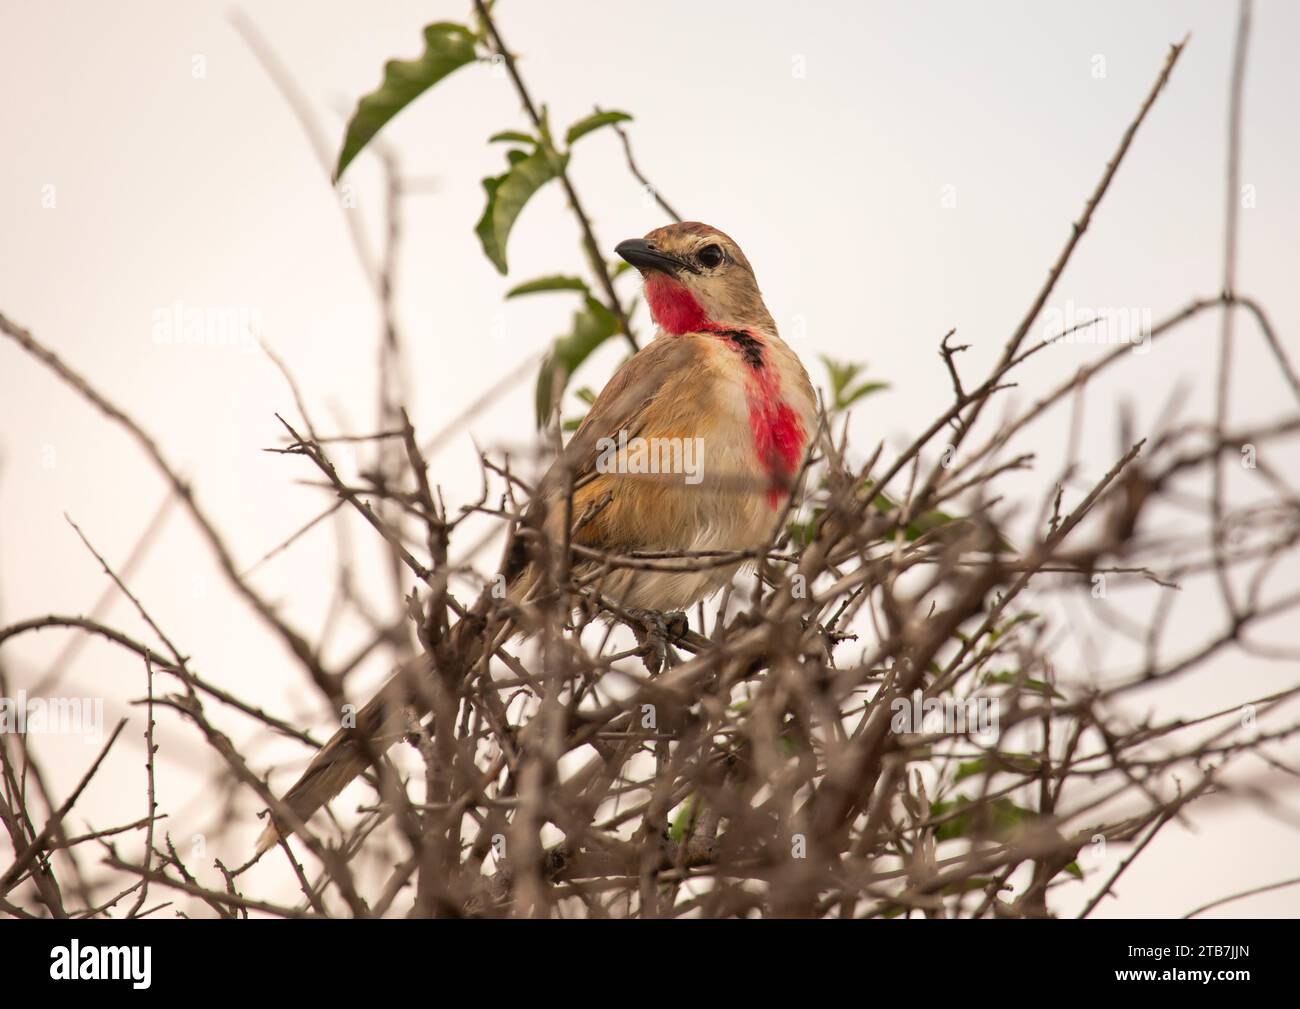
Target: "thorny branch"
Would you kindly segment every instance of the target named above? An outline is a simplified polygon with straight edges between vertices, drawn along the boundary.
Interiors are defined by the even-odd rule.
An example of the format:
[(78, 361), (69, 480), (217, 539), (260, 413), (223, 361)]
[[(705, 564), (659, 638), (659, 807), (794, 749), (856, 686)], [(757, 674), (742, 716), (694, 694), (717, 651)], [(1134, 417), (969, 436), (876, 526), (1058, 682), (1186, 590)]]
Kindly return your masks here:
[[(1300, 542), (1300, 497), (1270, 456), (1300, 430), (1300, 412), (1245, 428), (1232, 426), (1225, 391), (1211, 420), (1169, 423), (1128, 440), (1103, 476), (1085, 482), (1072, 465), (1048, 487), (1040, 519), (1012, 543), (1018, 502), (1003, 499), (1005, 475), (1034, 465), (1016, 439), (1057, 404), (1081, 401), (1098, 372), (1123, 367), (1127, 347), (1106, 353), (995, 426), (984, 418), (1024, 362), (1053, 345), (1027, 339), (1180, 57), (1182, 42), (1170, 54), (1026, 313), (983, 380), (959, 374), (951, 332), (938, 343), (953, 403), (903, 451), (851, 466), (843, 416), (827, 415), (805, 466), (807, 498), (765, 549), (743, 558), (723, 553), (610, 553), (532, 539), (549, 560), (543, 602), (526, 615), (492, 591), (495, 570), (481, 560), (498, 531), (470, 540), (465, 519), (525, 526), (530, 487), (505, 460), (484, 453), (478, 497), (449, 507), (430, 470), (430, 456), (528, 369), (504, 379), (442, 433), (418, 432), (407, 413), (391, 284), (400, 230), (400, 173), (387, 154), (388, 244), (379, 257), (356, 247), (381, 306), (381, 383), (376, 435), (320, 435), (286, 366), (302, 424), (280, 420), (289, 439), (274, 450), (309, 460), (332, 500), (266, 557), (289, 551), (317, 521), (359, 519), (389, 562), (397, 601), (364, 602), (342, 560), (334, 614), (365, 614), (372, 639), (333, 671), (322, 663), (323, 645), (288, 625), (255, 588), (192, 489), (141, 425), (27, 330), (0, 314), (0, 330), (137, 442), (203, 534), (230, 586), (279, 637), (309, 685), (344, 720), (349, 675), (384, 645), (411, 693), (407, 745), (372, 759), (372, 774), (255, 869), (202, 865), (165, 835), (153, 761), (169, 759), (153, 728), (172, 718), (210, 752), (216, 813), (209, 840), (243, 860), (259, 808), (291, 817), (265, 779), (270, 765), (232, 740), (255, 728), (314, 753), (317, 736), (200, 676), (117, 571), (94, 555), (149, 628), (146, 641), (92, 617), (47, 613), (0, 627), (0, 645), (41, 631), (95, 636), (145, 662), (146, 816), (111, 828), (69, 831), (76, 805), (123, 729), (120, 724), (67, 800), (51, 799), (30, 739), (3, 736), (0, 813), (14, 860), (0, 877), (0, 909), (10, 915), (149, 915), (148, 892), (168, 889), (186, 914), (301, 916), (374, 915), (1033, 917), (1058, 914), (1057, 889), (1084, 879), (1083, 916), (1093, 913), (1167, 825), (1205, 802), (1250, 803), (1298, 827), (1275, 782), (1297, 777), (1279, 747), (1300, 732), (1297, 685), (1191, 717), (1136, 717), (1124, 701), (1139, 689), (1148, 698), (1227, 653), (1296, 660), (1296, 647), (1265, 644), (1255, 634), (1300, 609), (1300, 594), (1272, 591), (1267, 578)], [(602, 589), (619, 569), (703, 571), (741, 559), (753, 568), (670, 642), (663, 671), (654, 672), (629, 630), (637, 621)], [(1238, 290), (1230, 226), (1223, 292), (1171, 312), (1147, 337), (1174, 342), (1192, 319), (1217, 308), (1225, 318), (1219, 380), (1227, 388), (1236, 313), (1249, 316), (1300, 401), (1300, 385), (1262, 308)], [(1205, 579), (1223, 586), (1225, 623), (1169, 647), (1178, 595)], [(594, 269), (628, 340), (636, 344), (582, 204), (568, 177), (562, 179)], [(1269, 496), (1233, 506), (1226, 463), (1250, 445)], [(315, 138), (312, 112), (251, 24), (238, 27)], [(1233, 87), (1228, 219), (1234, 220), (1239, 108), (1249, 6), (1243, 5)], [(535, 127), (542, 121), (485, 3), (475, 5)], [(374, 464), (349, 483), (330, 458), (340, 442), (375, 449)], [(1040, 614), (1054, 600), (1091, 602), (1093, 619), (1065, 623)], [(449, 629), (468, 619), (482, 648), (467, 662)], [(1090, 637), (1100, 627), (1121, 657), (1100, 658)], [(535, 620), (531, 641), (516, 646), (511, 622)], [(77, 853), (99, 850), (101, 873), (90, 877)], [(1256, 786), (1240, 770), (1263, 765), (1273, 777)], [(941, 462), (928, 453), (944, 431), (953, 432)], [(574, 560), (597, 563), (597, 575), (575, 578)], [(157, 690), (156, 676), (181, 684), (178, 695)], [(1148, 618), (1131, 602), (1141, 594), (1152, 603)], [(48, 809), (38, 816), (29, 776)], [(1296, 883), (1287, 879), (1222, 901)], [(629, 172), (646, 184), (626, 146)]]

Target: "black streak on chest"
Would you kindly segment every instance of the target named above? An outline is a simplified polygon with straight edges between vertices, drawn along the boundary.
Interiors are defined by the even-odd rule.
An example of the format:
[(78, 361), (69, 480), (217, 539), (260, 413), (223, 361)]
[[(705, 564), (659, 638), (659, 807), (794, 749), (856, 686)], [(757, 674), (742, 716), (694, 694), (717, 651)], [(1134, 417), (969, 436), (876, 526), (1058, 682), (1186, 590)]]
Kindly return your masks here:
[(732, 343), (738, 350), (747, 364), (755, 370), (761, 370), (765, 365), (762, 342), (744, 331), (736, 330), (724, 330), (720, 334)]

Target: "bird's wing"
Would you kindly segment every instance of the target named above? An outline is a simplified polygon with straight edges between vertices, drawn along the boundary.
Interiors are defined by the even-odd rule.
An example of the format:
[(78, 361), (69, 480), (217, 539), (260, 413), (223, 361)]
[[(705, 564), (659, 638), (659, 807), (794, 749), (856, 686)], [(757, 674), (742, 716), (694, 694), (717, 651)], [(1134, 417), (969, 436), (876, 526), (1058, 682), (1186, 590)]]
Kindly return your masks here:
[[(630, 358), (613, 376), (596, 399), (580, 426), (543, 481), (545, 485), (562, 489), (567, 471), (572, 473), (575, 486), (586, 482), (594, 475), (599, 441), (604, 438), (617, 438), (622, 430), (630, 438), (646, 434), (645, 423), (656, 401), (669, 402), (676, 400), (689, 388), (697, 385), (703, 376), (705, 349), (703, 336), (689, 335), (657, 338)], [(702, 409), (698, 397), (686, 399)]]
[[(590, 546), (610, 549), (629, 545), (639, 537), (628, 521), (610, 521), (617, 515), (640, 516), (641, 524), (671, 522), (676, 518), (662, 508), (651, 514), (634, 506), (637, 489), (615, 474), (598, 473), (596, 465), (603, 438), (618, 439), (621, 430), (629, 437), (680, 434), (693, 423), (689, 415), (708, 410), (707, 351), (705, 336), (689, 335), (657, 338), (629, 359), (606, 384), (572, 438), (544, 476), (535, 493), (525, 524), (546, 529), (549, 538), (561, 538), (565, 513), (572, 515), (574, 541)], [(511, 581), (524, 573), (529, 554), (522, 537), (515, 535), (507, 551), (507, 579)], [(571, 511), (563, 506), (570, 486), (574, 497)], [(652, 539), (653, 529), (641, 529), (640, 535)], [(608, 507), (608, 512), (593, 520), (593, 513)]]

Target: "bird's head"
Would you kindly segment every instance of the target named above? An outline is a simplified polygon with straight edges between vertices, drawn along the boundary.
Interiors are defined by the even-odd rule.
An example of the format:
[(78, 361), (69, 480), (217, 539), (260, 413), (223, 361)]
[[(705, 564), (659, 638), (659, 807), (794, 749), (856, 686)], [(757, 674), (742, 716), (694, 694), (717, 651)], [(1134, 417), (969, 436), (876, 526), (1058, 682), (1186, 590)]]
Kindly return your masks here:
[(677, 334), (720, 328), (752, 328), (775, 334), (775, 326), (764, 303), (750, 264), (737, 244), (723, 232), (699, 222), (681, 222), (652, 230), (644, 238), (627, 240), (617, 245), (615, 252), (641, 272), (645, 282), (646, 298), (655, 321), (667, 332)]

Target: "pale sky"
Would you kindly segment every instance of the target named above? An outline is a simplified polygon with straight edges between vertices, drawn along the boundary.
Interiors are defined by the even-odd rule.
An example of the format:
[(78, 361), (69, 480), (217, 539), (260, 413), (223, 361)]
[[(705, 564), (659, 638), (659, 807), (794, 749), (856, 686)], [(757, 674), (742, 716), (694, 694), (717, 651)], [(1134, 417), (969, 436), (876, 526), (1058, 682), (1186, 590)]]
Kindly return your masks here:
[[(1236, 6), (1225, 2), (976, 3), (585, 2), (502, 0), (496, 13), (531, 90), (560, 127), (600, 106), (628, 111), (639, 166), (684, 216), (720, 226), (744, 246), (778, 324), (820, 384), (819, 355), (868, 361), (870, 375), (893, 384), (854, 414), (859, 456), (881, 439), (896, 449), (946, 408), (952, 392), (936, 346), (956, 326), (968, 375), (983, 375), (1023, 313), (1164, 60), (1169, 43), (1192, 39), (1049, 305), (1061, 315), (1086, 308), (1165, 315), (1221, 287), (1227, 89)], [(322, 428), (374, 429), (376, 306), (347, 237), (343, 210), (289, 109), (216, 2), (0, 1), (0, 308), (131, 411), (185, 475), (247, 566), (326, 504), (302, 461), (260, 451), (281, 438), (274, 413), (295, 414), (278, 371), (246, 338), (205, 346), (160, 344), (155, 328), (176, 307), (241, 313), (291, 365)], [(567, 326), (573, 303), (562, 294), (502, 303), (506, 288), (541, 274), (586, 272), (560, 188), (547, 188), (523, 211), (509, 245), (510, 277), (501, 277), (482, 255), (472, 229), (482, 210), (481, 177), (501, 171), (504, 149), (486, 137), (526, 125), (508, 81), (483, 64), (460, 70), (383, 131), (410, 175), (433, 181), (432, 191), (408, 197), (397, 296), (417, 428), (427, 437)], [(162, 482), (132, 442), (8, 340), (0, 340), (0, 622), (91, 609), (105, 578), (63, 517), (68, 514), (111, 562), (121, 563), (165, 495)], [(1246, 87), (1242, 173), (1256, 204), (1242, 212), (1238, 288), (1262, 301), (1293, 357), (1300, 357), (1300, 218), (1298, 6), (1275, 0), (1257, 4)], [(230, 593), (191, 523), (177, 510), (130, 585), (205, 676), (278, 712), (324, 725), (324, 708), (280, 647)], [(378, 83), (385, 59), (418, 55), (424, 23), (468, 18), (463, 0), (365, 4), (276, 0), (244, 7), (294, 76), (337, 145), (351, 104)], [(1097, 914), (1173, 916), (1227, 893), (1298, 874), (1295, 829), (1252, 807), (1215, 805), (1167, 828)], [(1119, 404), (1130, 401), (1141, 429), (1182, 382), (1185, 414), (1211, 416), (1219, 321), (1208, 315), (1093, 386), (1083, 429), (1082, 459), (1099, 475), (1117, 456)], [(131, 712), (130, 737), (84, 802), (99, 826), (144, 815), (139, 715), (126, 703), (143, 695), (143, 671), (119, 652), (89, 644), (60, 688), (104, 697), (107, 721)], [(665, 222), (626, 170), (617, 136), (606, 130), (582, 140), (570, 169), (605, 249)], [(533, 439), (531, 375), (433, 459), (433, 475), (456, 504), (478, 491), (475, 445), (529, 447)], [(324, 526), (260, 572), (256, 584), (314, 637), (328, 606), (336, 542)], [(1134, 710), (1188, 716), (1295, 683), (1295, 664), (1233, 660)], [(160, 796), (178, 838), (203, 828), (202, 745), (189, 728), (163, 718)], [(1244, 426), (1295, 410), (1270, 354), (1242, 322), (1232, 414)], [(1039, 452), (1040, 469), (1016, 482), (1032, 512), (1061, 463), (1068, 410), (1035, 426), (1022, 448)], [(1021, 403), (1058, 383), (1101, 349), (1061, 344), (1018, 373)], [(4, 647), (14, 685), (32, 684), (68, 638), (52, 631)], [(365, 153), (348, 172), (374, 243), (382, 220), (381, 172)], [(95, 748), (64, 740), (47, 744), (60, 787), (70, 788)], [(1229, 906), (1223, 914), (1295, 915), (1300, 893), (1293, 888)], [(1188, 597), (1178, 621), (1192, 641), (1219, 614), (1211, 599)], [(623, 353), (612, 343), (574, 383), (600, 385)], [(1061, 891), (1061, 908), (1079, 907), (1103, 876)], [(128, 603), (117, 601), (108, 621), (144, 635)], [(1294, 442), (1271, 461), (1294, 472), (1300, 453)], [(1299, 819), (1295, 789), (1279, 799)], [(359, 553), (373, 545), (355, 528)]]

